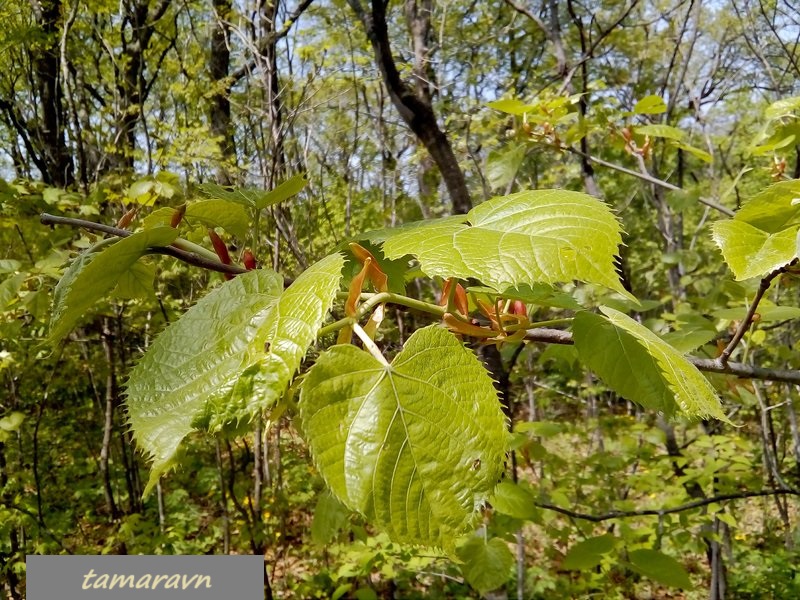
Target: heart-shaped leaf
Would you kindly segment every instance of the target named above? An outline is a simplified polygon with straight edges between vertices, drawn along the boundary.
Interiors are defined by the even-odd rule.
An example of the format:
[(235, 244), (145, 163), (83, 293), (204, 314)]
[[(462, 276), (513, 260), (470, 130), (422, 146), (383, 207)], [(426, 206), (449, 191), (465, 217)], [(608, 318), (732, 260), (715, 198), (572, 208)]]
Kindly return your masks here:
[(470, 525), (479, 507), (487, 500), (501, 472), (506, 440), (505, 421), (491, 379), (478, 359), (451, 334), (436, 325), (416, 331), (390, 365), (351, 345), (337, 345), (321, 355), (306, 376), (301, 389), (300, 410), (304, 431), (314, 460), (331, 490), (345, 505), (365, 515), (397, 541), (446, 546)]

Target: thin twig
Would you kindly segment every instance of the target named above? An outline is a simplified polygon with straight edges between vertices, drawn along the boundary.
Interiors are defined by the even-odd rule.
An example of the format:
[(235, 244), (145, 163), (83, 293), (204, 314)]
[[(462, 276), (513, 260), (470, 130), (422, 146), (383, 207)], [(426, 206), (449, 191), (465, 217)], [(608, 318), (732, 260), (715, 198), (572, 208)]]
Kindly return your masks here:
[(598, 515), (587, 514), (574, 511), (550, 504), (542, 503), (534, 503), (539, 508), (554, 511), (572, 518), (596, 523), (614, 519), (644, 516), (660, 516), (682, 512), (693, 509), (724, 501), (757, 497), (783, 495), (791, 495), (800, 496), (800, 490), (790, 489), (774, 489), (772, 490), (752, 491), (719, 495), (698, 500), (675, 507), (662, 509), (650, 509), (627, 511), (612, 511)]
[[(195, 252), (183, 250), (173, 246), (152, 246), (149, 252), (173, 257), (188, 264), (217, 272), (233, 274), (240, 274), (248, 272), (245, 268), (231, 264), (226, 264), (206, 258)], [(40, 223), (47, 225), (65, 225), (82, 228), (88, 230), (120, 237), (129, 237), (133, 232), (112, 226), (81, 219), (51, 215), (43, 212), (40, 216)]]
[[(684, 191), (682, 188), (653, 176), (648, 173), (639, 172), (604, 160), (571, 147), (564, 148), (572, 153), (583, 157), (597, 164), (640, 179), (672, 191)], [(734, 211), (722, 205), (715, 201), (702, 197), (697, 200), (703, 204), (712, 208), (730, 217), (734, 216)]]
[[(775, 278), (785, 272), (786, 267), (782, 267), (772, 272), (761, 280), (758, 290), (751, 304), (745, 317), (740, 323), (735, 332), (731, 340), (717, 359), (722, 366), (725, 366), (733, 352), (751, 325), (757, 310), (759, 303)], [(796, 263), (796, 259), (790, 263), (792, 265)]]

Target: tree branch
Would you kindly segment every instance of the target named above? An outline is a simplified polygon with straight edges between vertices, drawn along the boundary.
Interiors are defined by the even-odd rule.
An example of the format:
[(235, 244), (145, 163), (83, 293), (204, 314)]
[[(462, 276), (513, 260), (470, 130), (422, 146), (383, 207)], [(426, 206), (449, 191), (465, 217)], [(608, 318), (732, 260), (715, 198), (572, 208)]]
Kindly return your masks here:
[[(753, 366), (741, 363), (729, 362), (722, 365), (718, 359), (710, 359), (691, 356), (686, 356), (686, 359), (701, 371), (732, 375), (746, 379), (752, 379), (800, 384), (800, 370), (775, 369)], [(571, 332), (549, 328), (534, 328), (527, 331), (526, 340), (534, 342), (568, 345), (575, 344)]]
[[(174, 244), (169, 246), (155, 246), (150, 249), (152, 253), (170, 256), (188, 264), (213, 271), (235, 275), (248, 272), (245, 268), (231, 264), (226, 264), (206, 258), (195, 252), (178, 248)], [(47, 225), (66, 225), (120, 237), (127, 237), (131, 235), (130, 231), (86, 220), (58, 216), (42, 213), (40, 217), (40, 223)]]
[(547, 503), (534, 503), (539, 508), (554, 511), (572, 518), (584, 520), (596, 523), (614, 519), (644, 516), (660, 516), (682, 512), (724, 501), (757, 497), (781, 495), (791, 495), (800, 496), (800, 490), (788, 489), (772, 489), (774, 490), (750, 491), (719, 495), (698, 500), (675, 507), (662, 509), (648, 509), (628, 511), (612, 511), (598, 515), (577, 512)]
[[(728, 360), (738, 344), (752, 323), (759, 304), (761, 300), (775, 278), (786, 271), (786, 267), (782, 267), (774, 271), (762, 279), (757, 292), (751, 304), (745, 317), (740, 323), (731, 340), (717, 359), (720, 365), (724, 366), (728, 364)], [(796, 264), (797, 259), (794, 259), (790, 265)]]

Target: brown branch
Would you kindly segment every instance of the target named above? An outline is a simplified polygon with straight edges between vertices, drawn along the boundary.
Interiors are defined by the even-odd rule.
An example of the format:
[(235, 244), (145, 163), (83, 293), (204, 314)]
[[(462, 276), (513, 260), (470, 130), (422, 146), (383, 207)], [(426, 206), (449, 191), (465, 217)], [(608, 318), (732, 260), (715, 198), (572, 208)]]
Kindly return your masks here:
[[(194, 252), (183, 250), (173, 245), (168, 246), (155, 246), (150, 248), (151, 253), (170, 256), (188, 264), (221, 273), (238, 274), (247, 273), (246, 269), (236, 265), (228, 265), (208, 259)], [(59, 216), (42, 213), (40, 217), (40, 223), (47, 225), (65, 225), (121, 237), (127, 237), (131, 235), (130, 231), (86, 220)]]
[[(751, 304), (745, 317), (740, 323), (736, 330), (732, 339), (717, 359), (720, 365), (725, 366), (733, 352), (749, 328), (753, 321), (756, 311), (761, 300), (775, 278), (785, 272), (786, 267), (782, 267), (769, 274), (761, 280), (758, 290)], [(790, 265), (796, 264), (797, 259), (794, 259)]]
[(800, 490), (788, 489), (772, 489), (774, 490), (751, 491), (719, 495), (698, 500), (675, 507), (662, 509), (648, 509), (628, 511), (612, 511), (603, 514), (595, 515), (577, 512), (550, 504), (542, 503), (534, 503), (539, 508), (554, 511), (572, 518), (584, 520), (596, 523), (614, 519), (644, 516), (660, 516), (682, 512), (724, 501), (757, 497), (783, 495), (791, 495), (800, 496)]

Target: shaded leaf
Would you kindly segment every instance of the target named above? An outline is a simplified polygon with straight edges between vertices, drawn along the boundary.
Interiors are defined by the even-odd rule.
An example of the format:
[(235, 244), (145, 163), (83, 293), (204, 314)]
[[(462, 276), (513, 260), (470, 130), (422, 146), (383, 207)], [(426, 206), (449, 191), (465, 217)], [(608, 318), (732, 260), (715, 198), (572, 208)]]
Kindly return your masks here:
[(0, 284), (0, 310), (4, 310), (16, 300), (23, 283), (25, 282), (26, 276), (24, 273), (19, 273), (5, 278)]
[(727, 421), (715, 392), (703, 375), (677, 351), (651, 331), (623, 313), (604, 306), (601, 310), (607, 317), (587, 312), (581, 312), (574, 318), (573, 329), (575, 344), (582, 361), (594, 371), (603, 382), (619, 394), (650, 409), (672, 415), (678, 407), (686, 416), (705, 418), (709, 416)]
[(186, 208), (186, 212), (184, 218), (193, 223), (198, 222), (208, 227), (220, 227), (231, 234), (241, 239), (246, 236), (250, 225), (250, 217), (245, 207), (241, 204), (219, 199), (210, 199), (189, 203)]
[(53, 310), (50, 322), (49, 342), (56, 342), (63, 338), (85, 315), (92, 306), (116, 287), (121, 277), (153, 246), (168, 246), (177, 236), (177, 231), (167, 227), (159, 227), (139, 232), (109, 245), (104, 241), (78, 256), (65, 271), (55, 289)]
[(535, 505), (535, 499), (532, 493), (519, 485), (509, 481), (505, 481), (498, 484), (490, 501), (493, 508), (500, 513), (511, 516), (518, 519), (529, 520), (536, 518), (538, 514), (538, 510)]
[(462, 573), (469, 584), (483, 594), (502, 587), (509, 579), (514, 562), (514, 556), (506, 542), (498, 538), (493, 538), (487, 541), (483, 536), (473, 534), (458, 550), (458, 557), (464, 562), (461, 566)]
[(490, 377), (476, 357), (446, 330), (434, 325), (415, 331), (390, 366), (384, 364), (368, 353), (349, 345), (337, 345), (322, 354), (306, 376), (302, 387), (299, 407), (305, 433), (313, 458), (330, 489), (346, 505), (364, 515), (398, 541), (436, 545), (450, 545), (453, 536), (464, 531), (492, 490), (502, 467), (506, 438), (504, 418)]
[(569, 570), (585, 570), (590, 569), (598, 565), (602, 560), (604, 556), (612, 551), (616, 543), (616, 538), (610, 534), (605, 534), (600, 536), (589, 538), (576, 544), (569, 549), (562, 564), (563, 568)]
[(629, 558), (635, 569), (643, 575), (661, 584), (682, 589), (689, 589), (693, 587), (687, 571), (677, 560), (661, 552), (650, 549), (641, 549), (629, 551)]
[(516, 286), (577, 280), (599, 284), (632, 298), (621, 284), (615, 269), (615, 256), (621, 243), (620, 225), (607, 205), (586, 194), (562, 190), (536, 190), (494, 198), (472, 209), (467, 215), (450, 217), (379, 232), (384, 239), (384, 254), (391, 259), (413, 254), (419, 261), (422, 270), (427, 276), (454, 277), (462, 279), (474, 278), (498, 291)]

